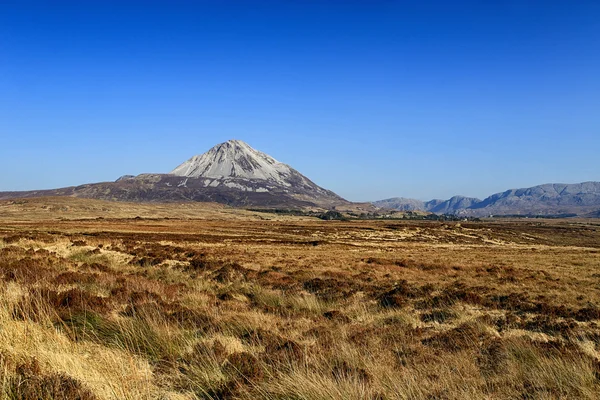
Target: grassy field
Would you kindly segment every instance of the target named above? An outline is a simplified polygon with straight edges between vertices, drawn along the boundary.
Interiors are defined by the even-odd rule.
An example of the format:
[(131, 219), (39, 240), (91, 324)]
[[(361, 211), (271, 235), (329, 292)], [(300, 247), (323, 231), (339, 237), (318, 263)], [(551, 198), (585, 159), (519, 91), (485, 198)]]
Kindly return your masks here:
[(215, 205), (142, 205), (58, 198), (0, 202), (0, 390), (6, 399), (515, 399), (600, 399), (600, 220), (531, 220), (460, 223), (380, 221), (323, 221), (235, 210)]

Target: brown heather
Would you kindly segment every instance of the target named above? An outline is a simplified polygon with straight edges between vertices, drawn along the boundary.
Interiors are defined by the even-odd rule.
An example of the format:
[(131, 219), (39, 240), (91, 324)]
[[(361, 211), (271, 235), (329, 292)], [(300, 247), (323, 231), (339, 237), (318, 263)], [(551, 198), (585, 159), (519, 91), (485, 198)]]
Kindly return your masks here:
[(213, 205), (140, 205), (89, 200), (48, 198), (0, 203), (0, 399), (301, 399), (600, 399), (600, 222), (593, 220), (496, 220), (473, 223), (374, 221), (325, 221), (236, 210)]

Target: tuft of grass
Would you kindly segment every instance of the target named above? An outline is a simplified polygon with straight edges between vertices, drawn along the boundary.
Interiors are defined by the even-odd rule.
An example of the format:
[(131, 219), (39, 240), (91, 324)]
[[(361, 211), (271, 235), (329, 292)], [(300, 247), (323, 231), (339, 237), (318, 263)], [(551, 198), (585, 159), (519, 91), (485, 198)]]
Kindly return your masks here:
[(98, 398), (87, 388), (77, 380), (63, 373), (43, 373), (39, 364), (35, 358), (29, 361), (16, 366), (14, 373), (5, 378), (6, 370), (6, 365), (4, 365), (1, 382), (0, 394), (2, 392), (2, 398), (9, 400), (49, 400), (62, 399), (85, 400), (97, 400)]
[(246, 288), (245, 294), (256, 308), (262, 309), (268, 312), (277, 314), (293, 316), (318, 316), (329, 310), (331, 302), (326, 301), (318, 297), (311, 293), (297, 294), (290, 294), (280, 290), (268, 289), (258, 285), (252, 285)]
[(521, 383), (522, 389), (527, 391), (533, 397), (597, 399), (599, 384), (596, 366), (593, 360), (580, 353), (571, 351), (549, 351), (521, 340), (514, 340), (509, 342), (507, 346), (516, 381)]
[(105, 254), (100, 253), (96, 253), (89, 249), (80, 250), (74, 251), (69, 254), (67, 258), (72, 261), (79, 263), (90, 265), (96, 264), (105, 265), (111, 265), (112, 261), (110, 257)]
[(151, 362), (157, 362), (161, 360), (170, 360), (178, 358), (187, 344), (185, 335), (179, 330), (170, 328), (164, 321), (159, 322), (146, 320), (141, 316), (112, 320), (91, 311), (85, 311), (74, 314), (62, 321), (61, 325), (69, 337), (74, 341), (89, 340), (100, 344), (117, 348), (133, 354), (142, 355)]

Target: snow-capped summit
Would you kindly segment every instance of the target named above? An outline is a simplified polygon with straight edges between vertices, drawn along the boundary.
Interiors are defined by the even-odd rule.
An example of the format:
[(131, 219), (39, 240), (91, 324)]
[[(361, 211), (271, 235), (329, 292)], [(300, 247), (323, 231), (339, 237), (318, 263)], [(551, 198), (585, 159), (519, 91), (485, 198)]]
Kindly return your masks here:
[(204, 154), (194, 156), (173, 170), (171, 174), (185, 177), (222, 179), (227, 178), (238, 178), (254, 180), (266, 180), (289, 186), (288, 179), (293, 176), (295, 171), (289, 166), (278, 161), (266, 154), (254, 149), (245, 142), (238, 140), (231, 140), (217, 145)]

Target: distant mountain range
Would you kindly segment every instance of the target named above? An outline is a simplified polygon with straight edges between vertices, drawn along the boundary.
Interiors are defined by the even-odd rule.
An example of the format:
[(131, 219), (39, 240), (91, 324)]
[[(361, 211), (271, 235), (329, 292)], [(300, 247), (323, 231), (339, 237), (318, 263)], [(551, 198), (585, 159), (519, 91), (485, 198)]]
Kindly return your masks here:
[(547, 184), (525, 189), (514, 189), (492, 195), (483, 200), (461, 196), (455, 196), (447, 200), (422, 201), (404, 198), (395, 198), (367, 203), (351, 203), (329, 190), (322, 188), (288, 165), (280, 162), (239, 140), (230, 140), (215, 146), (206, 152), (192, 157), (168, 173), (147, 173), (136, 176), (124, 175), (113, 182), (92, 183), (71, 187), (48, 190), (10, 192), (0, 192), (0, 199), (49, 196), (67, 196), (119, 201), (154, 202), (215, 202), (237, 207), (296, 209), (333, 209), (364, 213), (375, 213), (378, 208), (384, 210), (417, 211), (480, 217), (495, 215), (516, 215), (573, 216), (600, 217), (600, 182), (588, 182), (577, 184)]
[(238, 140), (230, 140), (215, 146), (203, 154), (194, 156), (167, 174), (142, 174), (137, 176), (125, 175), (113, 182), (92, 183), (79, 186), (50, 190), (11, 192), (0, 192), (0, 199), (23, 197), (58, 196), (68, 196), (123, 201), (152, 201), (156, 202), (187, 201), (216, 202), (239, 207), (277, 207), (286, 208), (309, 207), (330, 208), (352, 204), (336, 194), (317, 185), (294, 169), (266, 154), (254, 149), (246, 143)]
[(591, 217), (600, 217), (600, 182), (585, 182), (576, 184), (547, 184), (521, 189), (513, 189), (494, 194), (482, 200), (475, 198), (460, 196), (455, 196), (447, 200), (433, 200), (424, 202), (417, 200), (398, 197), (372, 202), (375, 206), (386, 209), (406, 211), (427, 211), (439, 214), (452, 214), (479, 217), (494, 215), (553, 216), (562, 216), (573, 215)]

